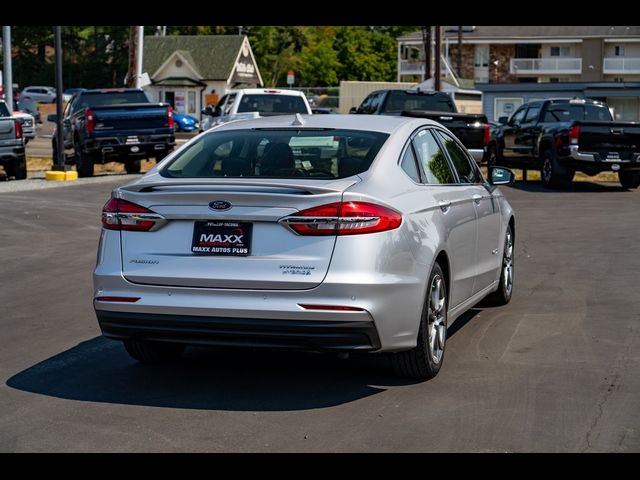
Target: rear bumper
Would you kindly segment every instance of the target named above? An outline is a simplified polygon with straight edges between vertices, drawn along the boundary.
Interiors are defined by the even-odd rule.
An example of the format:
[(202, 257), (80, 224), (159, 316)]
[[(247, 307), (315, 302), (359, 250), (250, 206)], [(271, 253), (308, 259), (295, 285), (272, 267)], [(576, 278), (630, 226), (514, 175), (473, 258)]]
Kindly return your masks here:
[[(132, 157), (139, 156), (152, 156), (156, 153), (160, 152), (164, 152), (171, 149), (175, 146), (175, 137), (172, 135), (147, 135), (143, 136), (133, 136), (129, 137), (125, 136), (102, 137), (87, 139), (84, 144), (84, 148), (87, 152), (95, 154), (100, 154), (105, 157), (112, 156), (128, 156)], [(133, 137), (137, 138), (136, 142)]]
[(276, 348), (319, 351), (334, 350), (353, 350), (368, 351), (380, 349), (380, 340), (374, 324), (370, 321), (309, 321), (211, 317), (120, 312), (95, 310), (103, 334), (107, 337), (120, 340), (135, 339), (176, 342), (197, 345)]
[[(602, 158), (597, 152), (585, 152), (580, 150), (578, 145), (573, 145), (569, 147), (571, 163), (578, 165), (584, 165), (592, 168), (595, 167), (601, 169), (602, 171), (613, 170), (640, 169), (640, 152), (631, 154), (631, 158), (625, 159), (617, 158)], [(617, 165), (617, 167), (613, 167), (613, 165)]]
[(0, 146), (0, 162), (6, 162), (23, 161), (25, 157), (25, 148), (21, 140), (18, 146)]

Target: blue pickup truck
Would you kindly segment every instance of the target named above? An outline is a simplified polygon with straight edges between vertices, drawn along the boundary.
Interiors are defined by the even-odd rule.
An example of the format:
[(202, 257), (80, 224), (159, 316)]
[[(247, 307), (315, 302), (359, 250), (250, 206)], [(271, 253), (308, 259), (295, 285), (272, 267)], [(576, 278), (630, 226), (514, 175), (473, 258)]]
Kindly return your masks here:
[[(142, 159), (154, 158), (159, 162), (175, 147), (173, 110), (169, 104), (151, 103), (141, 89), (96, 89), (81, 91), (75, 94), (65, 108), (62, 121), (65, 157), (65, 164), (75, 164), (80, 178), (93, 176), (94, 164), (115, 161), (124, 163), (127, 173), (140, 173)], [(57, 136), (54, 131), (52, 143), (54, 160), (58, 154)], [(48, 121), (56, 121), (56, 115), (48, 115)], [(68, 150), (73, 151), (71, 156), (65, 155)]]

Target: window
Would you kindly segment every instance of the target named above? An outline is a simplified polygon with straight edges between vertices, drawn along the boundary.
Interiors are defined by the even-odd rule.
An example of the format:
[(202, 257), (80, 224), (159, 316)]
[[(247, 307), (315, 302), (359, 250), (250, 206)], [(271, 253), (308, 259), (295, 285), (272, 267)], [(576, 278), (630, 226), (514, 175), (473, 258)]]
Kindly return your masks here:
[(489, 46), (479, 46), (479, 45), (475, 47), (474, 58), (474, 67), (488, 67), (489, 63)]
[(519, 109), (511, 118), (508, 123), (510, 126), (514, 126), (514, 125), (523, 123), (524, 118), (527, 108), (528, 107), (524, 107), (520, 109)]
[(170, 162), (160, 173), (165, 177), (176, 178), (246, 177), (251, 178), (298, 178), (323, 180), (349, 177), (367, 171), (389, 135), (377, 132), (337, 129), (330, 132), (300, 129), (238, 129), (218, 131), (198, 138)]
[[(294, 114), (296, 113), (305, 114), (309, 113), (303, 99), (299, 96), (272, 94), (249, 94), (243, 96), (239, 103), (237, 113), (250, 112), (259, 112), (263, 115), (276, 114)], [(230, 97), (229, 104), (231, 104), (235, 95)]]
[(555, 57), (570, 57), (571, 53), (571, 50), (569, 46), (554, 46), (550, 47), (550, 56)]
[(623, 45), (616, 45), (614, 48), (614, 55), (617, 56), (624, 56), (625, 54)]
[(399, 113), (403, 111), (422, 110), (427, 111), (454, 112), (453, 102), (450, 96), (444, 93), (432, 93), (412, 91), (393, 90), (388, 93), (384, 113)]
[(438, 131), (438, 134), (443, 142), (456, 171), (457, 171), (460, 183), (467, 183), (471, 184), (482, 183), (482, 179), (476, 168), (474, 168), (475, 160), (472, 160), (453, 138), (444, 132)]
[(414, 182), (419, 183), (421, 182), (420, 176), (412, 146), (408, 145), (403, 156), (401, 163), (401, 167), (405, 172)]
[(579, 120), (588, 120), (611, 121), (611, 116), (609, 110), (603, 105), (585, 104), (587, 105), (574, 105), (565, 103), (563, 104), (555, 104), (549, 105), (545, 114), (545, 122), (565, 122)]
[(195, 114), (196, 112), (196, 92), (194, 91), (188, 91), (187, 112), (187, 113), (191, 114)]
[(433, 185), (451, 184), (455, 183), (454, 178), (444, 154), (430, 131), (426, 130), (421, 130), (413, 141), (414, 146), (419, 158), (425, 177), (425, 183)]
[(540, 105), (530, 105), (525, 118), (524, 123), (532, 123), (536, 121), (537, 121), (540, 110)]

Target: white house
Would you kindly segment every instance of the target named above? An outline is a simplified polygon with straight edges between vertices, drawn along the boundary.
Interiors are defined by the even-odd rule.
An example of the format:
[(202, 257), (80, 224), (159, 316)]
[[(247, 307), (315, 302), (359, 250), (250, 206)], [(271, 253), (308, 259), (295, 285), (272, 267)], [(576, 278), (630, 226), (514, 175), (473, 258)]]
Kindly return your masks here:
[(177, 112), (199, 116), (201, 110), (207, 105), (215, 102), (232, 88), (254, 88), (262, 85), (262, 79), (247, 36), (231, 35), (214, 35), (212, 36), (146, 36), (144, 40), (143, 69), (150, 77), (152, 83), (144, 88), (151, 101), (160, 101), (170, 103)]

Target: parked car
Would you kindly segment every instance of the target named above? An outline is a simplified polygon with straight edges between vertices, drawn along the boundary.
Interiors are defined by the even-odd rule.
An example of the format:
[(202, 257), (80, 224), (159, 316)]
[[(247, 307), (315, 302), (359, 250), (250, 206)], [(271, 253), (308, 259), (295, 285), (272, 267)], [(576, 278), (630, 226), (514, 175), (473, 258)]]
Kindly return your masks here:
[(498, 163), (515, 167), (540, 170), (543, 184), (548, 187), (558, 186), (571, 183), (576, 170), (592, 176), (605, 171), (617, 172), (621, 186), (633, 189), (640, 187), (640, 123), (614, 121), (607, 105), (598, 101), (582, 99), (550, 99), (529, 102), (518, 108), (509, 119), (501, 117), (502, 126), (498, 129), (495, 142), (489, 146)]
[(22, 135), (25, 145), (27, 144), (29, 140), (35, 138), (36, 134), (36, 129), (35, 120), (33, 116), (27, 113), (16, 111), (10, 112), (4, 100), (0, 100), (0, 117), (15, 117), (21, 124)]
[(181, 131), (190, 132), (199, 129), (200, 125), (198, 119), (190, 115), (182, 114), (173, 112), (174, 123), (174, 127), (175, 131)]
[(513, 293), (515, 214), (496, 185), (513, 182), (513, 172), (494, 166), (487, 182), (470, 154), (451, 133), (439, 124), (426, 119), (343, 115), (295, 115), (227, 123), (194, 138), (138, 180), (114, 190), (102, 211), (103, 228), (94, 275), (94, 306), (102, 332), (107, 337), (122, 340), (131, 357), (145, 363), (177, 358), (188, 344), (284, 348), (336, 352), (364, 351), (390, 353), (397, 374), (425, 379), (435, 376), (443, 363), (447, 324), (485, 297), (498, 304), (507, 304)]
[[(35, 101), (29, 97), (25, 96), (20, 101), (17, 105), (17, 109), (22, 112), (27, 113), (33, 116), (37, 124), (42, 124), (41, 114)], [(14, 109), (16, 106), (14, 104)]]
[(361, 114), (388, 115), (399, 115), (431, 119), (447, 127), (463, 144), (473, 156), (479, 164), (484, 157), (490, 138), (490, 129), (486, 116), (481, 114), (468, 114), (458, 113), (456, 105), (451, 96), (446, 93), (437, 91), (409, 90), (399, 90), (389, 89), (376, 91), (367, 96), (358, 108), (352, 108), (350, 113)]
[(23, 179), (27, 178), (27, 169), (24, 144), (21, 123), (15, 118), (9, 115), (5, 115), (0, 108), (0, 164), (4, 169), (7, 178)]
[(23, 89), (20, 95), (20, 98), (27, 96), (37, 102), (48, 103), (54, 103), (56, 100), (56, 91), (53, 87), (39, 86), (31, 86)]
[[(141, 169), (141, 159), (146, 158), (154, 158), (158, 161), (165, 157), (175, 146), (173, 111), (171, 105), (149, 102), (145, 92), (140, 89), (97, 89), (83, 91), (75, 94), (72, 101), (65, 107), (62, 124), (65, 150), (71, 149), (73, 153), (71, 159), (65, 156), (67, 164), (75, 163), (80, 178), (93, 176), (94, 164), (115, 161), (124, 163), (126, 171), (130, 173), (139, 173)], [(53, 158), (57, 156), (57, 135), (54, 130), (52, 140)], [(56, 122), (56, 115), (48, 115), (48, 120)]]
[(303, 92), (292, 90), (266, 89), (245, 89), (241, 90), (232, 90), (222, 97), (215, 108), (208, 107), (202, 110), (203, 117), (202, 126), (202, 131), (207, 130), (211, 127), (235, 120), (256, 118), (263, 116), (285, 115), (297, 113), (304, 114), (312, 114), (309, 104)]
[(63, 91), (64, 102), (69, 102), (72, 98), (74, 94), (88, 90), (84, 88), (68, 88)]

